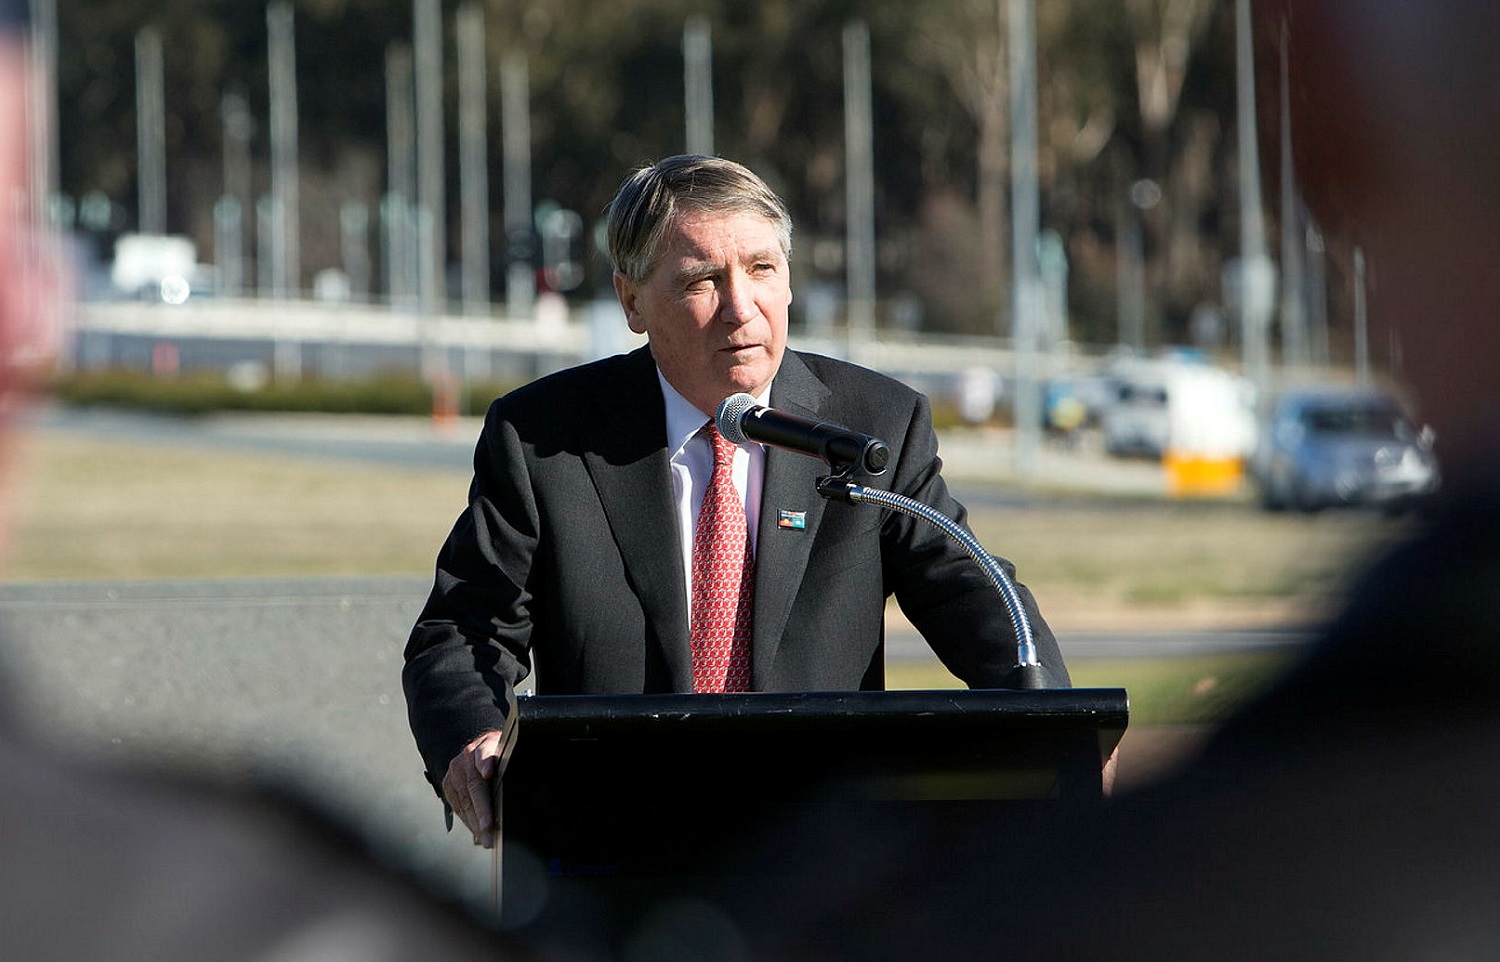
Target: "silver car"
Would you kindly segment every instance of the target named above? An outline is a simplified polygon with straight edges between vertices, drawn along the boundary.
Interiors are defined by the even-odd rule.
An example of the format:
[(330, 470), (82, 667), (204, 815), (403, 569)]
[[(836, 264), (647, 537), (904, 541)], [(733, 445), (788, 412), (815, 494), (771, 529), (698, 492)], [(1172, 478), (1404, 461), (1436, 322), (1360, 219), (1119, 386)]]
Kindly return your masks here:
[(1395, 512), (1437, 489), (1440, 474), (1432, 450), (1432, 431), (1415, 426), (1394, 396), (1381, 391), (1319, 390), (1288, 392), (1277, 401), (1262, 428), (1251, 467), (1265, 507), (1275, 510), (1291, 506), (1310, 512), (1333, 506), (1374, 505)]

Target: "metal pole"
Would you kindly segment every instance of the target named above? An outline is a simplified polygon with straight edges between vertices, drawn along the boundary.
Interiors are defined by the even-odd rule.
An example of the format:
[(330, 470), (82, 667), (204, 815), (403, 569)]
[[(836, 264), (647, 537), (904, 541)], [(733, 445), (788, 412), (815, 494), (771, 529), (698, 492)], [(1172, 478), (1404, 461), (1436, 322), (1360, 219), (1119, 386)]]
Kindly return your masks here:
[(706, 17), (700, 15), (689, 17), (684, 26), (683, 45), (685, 80), (686, 146), (688, 154), (712, 155), (714, 151), (713, 123), (714, 119), (712, 73), (712, 45), (711, 28)]
[(275, 259), (274, 239), (277, 235), (277, 220), (272, 199), (269, 194), (263, 194), (256, 199), (253, 215), (256, 220), (256, 256), (257, 272), (256, 285), (258, 292), (262, 295), (272, 291), (274, 287), (274, 278), (272, 272), (272, 265)]
[(456, 14), (456, 31), (460, 86), (460, 167), (462, 204), (463, 266), (463, 301), (466, 314), (482, 316), (489, 314), (490, 293), (489, 194), (487, 144), (487, 110), (485, 56), (485, 26), (483, 5), (477, 0), (467, 0)]
[(1355, 366), (1356, 385), (1362, 388), (1368, 387), (1370, 383), (1370, 368), (1367, 314), (1367, 273), (1365, 256), (1362, 247), (1356, 247), (1353, 253), (1354, 283)]
[(1308, 335), (1310, 360), (1315, 366), (1326, 367), (1330, 365), (1330, 352), (1327, 316), (1327, 281), (1325, 240), (1315, 224), (1309, 223), (1306, 227), (1304, 239), (1304, 249), (1307, 255), (1307, 288), (1309, 292), (1308, 315)]
[(1307, 327), (1305, 304), (1305, 255), (1302, 244), (1304, 236), (1299, 195), (1295, 181), (1295, 170), (1292, 158), (1289, 83), (1288, 79), (1287, 26), (1284, 21), (1281, 28), (1280, 153), (1280, 189), (1281, 271), (1282, 275), (1281, 306), (1282, 360), (1284, 366), (1303, 367), (1308, 364)]
[(268, 7), (271, 168), (271, 187), (276, 233), (273, 239), (272, 292), (277, 299), (292, 297), (300, 290), (300, 197), (298, 169), (298, 116), (293, 8), (289, 0), (276, 0)]
[(215, 254), (217, 263), (216, 278), (218, 293), (225, 297), (238, 297), (243, 286), (243, 232), (244, 210), (235, 198), (226, 193), (219, 198), (213, 209), (215, 228)]
[(351, 200), (344, 202), (340, 209), (341, 253), (345, 272), (348, 279), (351, 299), (357, 302), (363, 302), (369, 299), (371, 270), (368, 238), (369, 226), (369, 210), (364, 202)]
[(1143, 262), (1142, 214), (1128, 194), (1121, 200), (1117, 215), (1117, 231), (1116, 260), (1117, 339), (1120, 346), (1125, 347), (1138, 354), (1144, 352), (1145, 284)]
[(1009, 0), (1009, 44), (1011, 96), (1012, 172), (1014, 348), (1015, 362), (1014, 434), (1016, 475), (1022, 480), (1035, 478), (1041, 426), (1041, 409), (1037, 361), (1039, 314), (1037, 244), (1040, 222), (1040, 204), (1036, 161), (1037, 145), (1037, 93), (1035, 31), (1035, 12), (1033, 0)]
[(220, 111), (223, 139), (223, 170), (224, 185), (222, 203), (223, 228), (221, 235), (221, 249), (216, 253), (219, 264), (221, 293), (227, 296), (239, 296), (246, 283), (246, 230), (252, 214), (250, 142), (255, 126), (245, 99), (238, 91), (229, 91), (222, 97)]
[(59, 153), (57, 122), (57, 25), (55, 0), (32, 0), (32, 25), (30, 42), (32, 47), (29, 111), (32, 136), (32, 178), (33, 222), (39, 225), (52, 224), (50, 206), (58, 191)]
[(1268, 332), (1274, 297), (1274, 271), (1266, 252), (1260, 181), (1250, 0), (1236, 0), (1237, 64), (1237, 105), (1238, 161), (1241, 203), (1241, 235), (1242, 289), (1241, 315), (1245, 373), (1260, 394), (1269, 387), (1270, 367)]
[(154, 27), (147, 27), (138, 32), (136, 39), (138, 169), (138, 229), (145, 234), (165, 234), (167, 229), (163, 58), (160, 35)]
[(418, 222), (420, 258), (419, 297), (421, 311), (430, 316), (441, 313), (446, 302), (446, 234), (444, 164), (444, 146), (441, 8), (440, 0), (414, 0), (414, 46), (417, 141), (416, 158), (418, 189)]
[(859, 347), (874, 337), (876, 294), (872, 99), (870, 69), (869, 29), (863, 22), (855, 21), (846, 25), (843, 35), (847, 169), (846, 174), (847, 223), (846, 227), (847, 355), (855, 357)]
[(386, 291), (391, 304), (408, 306), (417, 292), (419, 269), (414, 235), (413, 210), (416, 191), (413, 68), (412, 50), (406, 43), (393, 43), (388, 47), (386, 57), (387, 102), (387, 191), (384, 205)]
[(529, 100), (528, 64), (524, 53), (511, 49), (502, 58), (503, 191), (504, 221), (508, 241), (507, 312), (511, 319), (525, 319), (532, 315), (535, 296), (533, 213), (531, 194)]

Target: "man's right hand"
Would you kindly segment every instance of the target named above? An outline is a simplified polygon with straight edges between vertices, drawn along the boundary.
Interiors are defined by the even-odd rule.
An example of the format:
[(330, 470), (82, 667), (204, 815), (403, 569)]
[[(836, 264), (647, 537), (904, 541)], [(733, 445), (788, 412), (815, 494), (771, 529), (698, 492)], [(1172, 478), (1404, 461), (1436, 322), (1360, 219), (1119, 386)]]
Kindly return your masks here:
[(453, 811), (473, 834), (475, 843), (491, 849), (495, 842), (494, 815), (491, 802), (493, 788), (491, 781), (505, 747), (505, 733), (491, 729), (479, 735), (464, 747), (450, 762), (442, 783), (443, 794)]

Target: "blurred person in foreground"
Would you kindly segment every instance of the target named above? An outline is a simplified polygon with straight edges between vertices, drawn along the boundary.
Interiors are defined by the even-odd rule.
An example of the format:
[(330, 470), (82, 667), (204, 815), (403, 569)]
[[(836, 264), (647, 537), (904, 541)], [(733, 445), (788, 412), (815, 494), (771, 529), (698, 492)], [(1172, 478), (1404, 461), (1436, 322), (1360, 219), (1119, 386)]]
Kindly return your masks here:
[(1500, 958), (1500, 816), (1500, 400), (1500, 273), (1492, 262), (1500, 225), (1500, 6), (1469, 0), (1271, 0), (1258, 5), (1257, 39), (1271, 45), (1259, 62), (1275, 66), (1283, 24), (1289, 48), (1293, 140), (1300, 188), (1331, 240), (1364, 248), (1370, 266), (1372, 342), (1398, 338), (1404, 375), (1438, 434), (1445, 488), (1410, 541), (1370, 563), (1306, 660), (1223, 727), (1189, 768), (1156, 786), (1117, 797), (1090, 817), (1023, 830), (1001, 825), (884, 865), (818, 903), (757, 905), (754, 918), (778, 918), (782, 931), (760, 943), (761, 957), (787, 959), (947, 959), (1484, 960)]
[[(254, 960), (385, 960), (522, 958), (493, 932), (434, 898), (408, 875), (373, 857), (352, 832), (278, 790), (232, 790), (180, 777), (118, 768), (49, 743), (25, 724), (8, 696), (12, 679), (0, 664), (0, 949), (7, 958), (159, 962), (183, 959)], [(18, 342), (35, 329), (42, 275), (27, 263), (33, 242), (27, 176), (29, 71), (26, 4), (0, 0), (0, 362), (0, 412), (9, 413), (24, 385), (16, 362)], [(0, 424), (0, 442), (10, 443), (8, 425)]]
[[(865, 484), (898, 491), (962, 521), (967, 515), (945, 486), (926, 397), (889, 378), (846, 362), (787, 349), (792, 225), (784, 204), (759, 177), (739, 164), (716, 158), (678, 155), (640, 169), (627, 178), (608, 208), (608, 239), (616, 292), (631, 330), (648, 338), (645, 347), (537, 380), (492, 403), (477, 448), (469, 502), (438, 556), (435, 586), (407, 644), (404, 680), (411, 722), (431, 782), (482, 844), (494, 844), (488, 780), (503, 751), (507, 701), (534, 667), (538, 694), (883, 689), (885, 603), (892, 594), (950, 671), (972, 688), (1004, 687), (1016, 659), (1016, 636), (1001, 598), (965, 553), (935, 528), (895, 513), (826, 501), (816, 493), (815, 479), (830, 472), (821, 460), (751, 442), (732, 446), (709, 422), (723, 398), (743, 391), (769, 407), (876, 436), (891, 445), (890, 468)], [(707, 547), (700, 519), (723, 516), (723, 536), (736, 539), (730, 609), (717, 616), (697, 558)], [(1066, 687), (1069, 679), (1056, 644), (1028, 591), (1020, 587), (1050, 686)], [(704, 495), (717, 487), (716, 447), (734, 483), (722, 516)], [(732, 636), (717, 653), (703, 641), (716, 619)]]

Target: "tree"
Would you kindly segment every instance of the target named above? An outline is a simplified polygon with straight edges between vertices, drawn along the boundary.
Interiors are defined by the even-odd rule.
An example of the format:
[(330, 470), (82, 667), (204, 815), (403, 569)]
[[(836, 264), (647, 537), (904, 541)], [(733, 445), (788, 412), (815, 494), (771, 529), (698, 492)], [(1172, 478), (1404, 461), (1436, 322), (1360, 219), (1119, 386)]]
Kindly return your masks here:
[[(771, 0), (755, 5), (704, 5), (698, 0), (493, 0), (485, 8), (492, 116), (498, 115), (500, 62), (512, 49), (524, 50), (530, 73), (533, 194), (595, 220), (629, 168), (684, 148), (682, 26), (693, 13), (709, 16), (712, 31), (717, 151), (760, 170), (788, 200), (797, 223), (799, 281), (840, 282), (844, 211), (842, 31), (856, 17), (870, 28), (876, 134), (876, 223), (880, 246), (880, 294), (917, 297), (929, 329), (991, 334), (1008, 318), (1009, 98), (1005, 0)], [(1151, 177), (1164, 190), (1147, 245), (1173, 313), (1213, 294), (1222, 244), (1217, 200), (1227, 168), (1218, 119), (1232, 117), (1232, 61), (1215, 0), (1063, 0), (1037, 4), (1043, 224), (1066, 238), (1079, 334), (1094, 340), (1113, 337), (1116, 214), (1131, 181)], [(135, 225), (134, 37), (148, 23), (163, 31), (168, 97), (169, 226), (213, 250), (212, 207), (223, 188), (220, 99), (231, 86), (242, 91), (259, 126), (253, 142), (257, 192), (265, 189), (266, 31), (264, 6), (220, 0), (59, 0), (62, 188), (75, 197), (98, 191), (123, 211), (113, 229)], [(333, 227), (342, 202), (375, 204), (385, 189), (385, 50), (412, 35), (412, 0), (296, 0), (306, 270), (340, 263)], [(451, 15), (445, 22), (450, 107), (454, 101)], [(458, 204), (457, 150), (449, 150), (450, 203)], [(607, 290), (608, 272), (595, 258), (592, 288)], [(492, 184), (501, 178), (501, 151), (489, 151)]]

